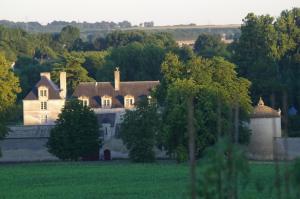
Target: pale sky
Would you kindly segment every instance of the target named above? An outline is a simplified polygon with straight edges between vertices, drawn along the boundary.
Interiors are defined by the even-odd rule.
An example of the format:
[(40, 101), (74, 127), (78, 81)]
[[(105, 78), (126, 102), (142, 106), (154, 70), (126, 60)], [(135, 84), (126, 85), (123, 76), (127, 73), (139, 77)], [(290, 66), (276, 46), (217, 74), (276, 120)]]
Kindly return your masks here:
[(199, 25), (224, 24), (240, 24), (247, 13), (252, 12), (256, 14), (268, 14), (277, 17), (282, 10), (289, 9), (296, 7), (300, 7), (300, 0), (0, 0), (0, 19), (5, 19), (15, 21), (37, 21), (43, 24), (56, 20), (87, 22), (106, 21), (110, 21), (119, 22), (124, 20), (128, 20), (134, 25), (146, 21), (154, 21), (155, 25), (169, 25), (195, 23)]

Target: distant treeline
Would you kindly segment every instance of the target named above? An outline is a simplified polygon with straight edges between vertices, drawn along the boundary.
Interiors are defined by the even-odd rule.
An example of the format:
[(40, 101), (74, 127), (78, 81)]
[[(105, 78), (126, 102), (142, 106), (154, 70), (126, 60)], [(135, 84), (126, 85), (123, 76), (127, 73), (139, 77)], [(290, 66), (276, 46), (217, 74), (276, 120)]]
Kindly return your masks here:
[(43, 25), (38, 22), (14, 22), (6, 20), (0, 20), (0, 24), (10, 28), (20, 28), (30, 32), (59, 32), (61, 31), (63, 27), (70, 25), (71, 26), (76, 27), (83, 31), (90, 30), (108, 30), (122, 28), (128, 28), (132, 27), (131, 23), (127, 21), (123, 21), (118, 23), (112, 22), (103, 21), (94, 23), (82, 22), (83, 23), (74, 21), (70, 22), (62, 21), (54, 21), (45, 25)]
[(17, 28), (25, 30), (29, 32), (59, 33), (65, 26), (72, 26), (80, 29), (81, 36), (83, 40), (87, 40), (91, 41), (98, 37), (104, 37), (108, 34), (115, 30), (127, 30), (129, 31), (137, 29), (141, 29), (147, 32), (153, 33), (162, 32), (170, 33), (174, 38), (176, 40), (196, 40), (199, 34), (204, 33), (214, 34), (219, 35), (225, 34), (227, 39), (235, 39), (239, 37), (240, 33), (239, 26), (199, 26), (194, 25), (196, 24), (181, 25), (161, 27), (155, 26), (153, 22), (145, 22), (138, 25), (140, 26), (133, 25), (128, 21), (124, 21), (116, 23), (114, 22), (107, 22), (105, 21), (93, 23), (83, 22), (78, 22), (54, 21), (45, 25), (43, 25), (37, 22), (14, 22), (6, 20), (0, 20), (0, 25), (11, 28)]

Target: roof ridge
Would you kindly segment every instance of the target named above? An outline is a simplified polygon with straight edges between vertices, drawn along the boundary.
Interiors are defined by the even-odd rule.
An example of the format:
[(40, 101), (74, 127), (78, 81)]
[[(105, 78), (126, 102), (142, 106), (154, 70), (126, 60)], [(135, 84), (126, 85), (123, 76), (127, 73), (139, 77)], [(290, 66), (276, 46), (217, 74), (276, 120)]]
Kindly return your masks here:
[(151, 80), (149, 81), (122, 81), (119, 83), (137, 83), (150, 82), (159, 82), (159, 80)]
[(89, 84), (102, 83), (112, 83), (110, 82), (81, 82), (78, 84)]
[[(158, 81), (158, 83), (161, 81), (157, 80), (151, 80), (147, 81), (122, 81), (119, 83), (145, 83), (152, 82), (155, 83), (153, 82), (157, 83)], [(96, 83), (98, 84), (101, 83), (99, 84), (104, 83), (109, 83), (110, 84), (114, 82), (105, 81), (107, 82), (81, 82), (78, 84), (96, 84)]]

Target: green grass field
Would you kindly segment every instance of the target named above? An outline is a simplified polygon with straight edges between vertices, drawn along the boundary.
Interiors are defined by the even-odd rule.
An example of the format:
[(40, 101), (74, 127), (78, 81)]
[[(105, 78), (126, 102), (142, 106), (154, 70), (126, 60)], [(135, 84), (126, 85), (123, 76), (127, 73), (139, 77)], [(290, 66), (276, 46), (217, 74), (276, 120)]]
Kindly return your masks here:
[[(6, 164), (0, 165), (0, 199), (11, 199), (19, 198), (26, 199), (42, 198), (69, 199), (79, 198), (116, 199), (183, 199), (187, 198), (188, 182), (187, 184), (188, 174), (188, 165), (178, 165), (174, 163), (167, 162), (152, 164), (136, 164), (120, 161), (108, 162), (104, 162), (54, 163), (37, 163), (15, 164)], [(242, 194), (242, 198), (252, 199), (266, 198), (265, 194), (258, 194), (255, 188), (254, 179), (259, 179), (262, 184), (269, 184), (273, 182), (274, 166), (270, 164), (251, 163), (251, 176), (250, 183)]]

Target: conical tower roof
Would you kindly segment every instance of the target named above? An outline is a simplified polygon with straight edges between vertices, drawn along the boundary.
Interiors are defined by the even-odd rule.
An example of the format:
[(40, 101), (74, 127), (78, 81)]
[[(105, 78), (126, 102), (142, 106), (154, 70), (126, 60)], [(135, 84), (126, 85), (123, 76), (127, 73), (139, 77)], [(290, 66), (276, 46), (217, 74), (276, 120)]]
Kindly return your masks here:
[(251, 115), (251, 118), (273, 118), (280, 117), (281, 115), (281, 113), (280, 108), (278, 111), (270, 107), (265, 105), (264, 102), (260, 96), (260, 98), (257, 106), (255, 106), (253, 111)]

